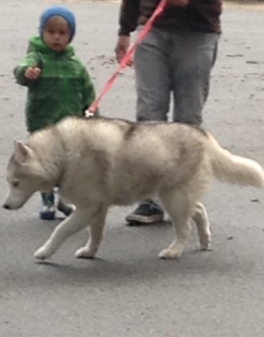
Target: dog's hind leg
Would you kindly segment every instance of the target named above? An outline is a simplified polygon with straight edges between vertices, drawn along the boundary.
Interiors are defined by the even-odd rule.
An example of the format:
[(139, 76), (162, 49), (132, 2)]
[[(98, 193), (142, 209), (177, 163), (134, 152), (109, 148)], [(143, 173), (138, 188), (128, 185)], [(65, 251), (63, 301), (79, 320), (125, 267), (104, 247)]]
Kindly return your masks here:
[(165, 249), (160, 252), (159, 257), (166, 259), (171, 259), (180, 257), (184, 249), (186, 242), (189, 238), (191, 227), (191, 217), (194, 212), (195, 202), (192, 201), (187, 191), (183, 189), (180, 189), (176, 191), (164, 192), (160, 194), (160, 198), (162, 202), (164, 207), (171, 219), (175, 228), (176, 236), (172, 243)]
[(98, 209), (98, 213), (91, 219), (89, 226), (87, 229), (89, 234), (89, 236), (87, 244), (76, 251), (75, 256), (78, 258), (93, 258), (97, 252), (103, 236), (103, 234), (107, 209), (102, 206)]
[(33, 255), (38, 259), (46, 259), (53, 255), (62, 243), (70, 236), (78, 232), (87, 226), (88, 220), (89, 220), (89, 216), (91, 212), (88, 210), (82, 210), (76, 209), (71, 216), (67, 218), (56, 227), (49, 238), (42, 247), (39, 248)]
[(194, 214), (192, 217), (197, 227), (198, 237), (199, 235), (200, 246), (202, 250), (210, 250), (211, 248), (211, 236), (210, 225), (207, 213), (205, 208), (203, 204), (199, 202), (196, 205)]

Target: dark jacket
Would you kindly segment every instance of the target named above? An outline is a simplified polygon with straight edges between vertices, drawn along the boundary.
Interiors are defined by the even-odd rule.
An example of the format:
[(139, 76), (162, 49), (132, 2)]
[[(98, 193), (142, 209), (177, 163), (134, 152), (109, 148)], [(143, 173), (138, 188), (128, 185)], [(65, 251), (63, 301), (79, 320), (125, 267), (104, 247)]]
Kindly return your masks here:
[[(166, 29), (181, 31), (192, 31), (208, 33), (221, 33), (220, 22), (220, 17), (222, 9), (222, 0), (190, 0), (189, 4), (184, 7), (179, 7), (169, 4), (167, 4), (164, 11), (154, 22), (154, 26)], [(135, 30), (138, 24), (145, 24), (155, 9), (160, 0), (122, 0), (120, 15), (120, 24), (119, 35), (127, 35)]]

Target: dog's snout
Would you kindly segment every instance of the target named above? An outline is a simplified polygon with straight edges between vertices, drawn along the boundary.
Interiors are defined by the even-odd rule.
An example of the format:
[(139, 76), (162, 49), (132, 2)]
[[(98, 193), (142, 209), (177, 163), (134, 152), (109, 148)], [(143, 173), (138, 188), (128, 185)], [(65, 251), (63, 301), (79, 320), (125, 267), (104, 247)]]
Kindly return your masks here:
[(3, 207), (5, 209), (10, 210), (11, 209), (9, 205), (8, 204), (4, 204)]

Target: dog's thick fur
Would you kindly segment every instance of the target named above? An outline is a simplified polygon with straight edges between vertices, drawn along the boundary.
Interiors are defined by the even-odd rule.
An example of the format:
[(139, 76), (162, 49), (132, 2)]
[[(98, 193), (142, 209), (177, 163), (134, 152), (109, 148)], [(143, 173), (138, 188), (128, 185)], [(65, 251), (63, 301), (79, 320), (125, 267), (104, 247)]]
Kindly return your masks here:
[(76, 257), (94, 258), (101, 241), (108, 207), (112, 205), (127, 205), (157, 195), (170, 217), (176, 230), (176, 235), (169, 247), (161, 251), (160, 258), (175, 258), (181, 255), (189, 235), (191, 218), (196, 223), (202, 249), (210, 248), (211, 233), (209, 223), (204, 206), (199, 201), (202, 195), (208, 188), (213, 178), (233, 184), (250, 185), (259, 188), (264, 187), (264, 173), (262, 168), (257, 162), (234, 155), (223, 149), (209, 133), (199, 128), (173, 123), (134, 123), (121, 120), (101, 119), (85, 119), (69, 117), (57, 124), (31, 135), (27, 143), (15, 142), (15, 150), (9, 162), (7, 176), (10, 190), (4, 205), (5, 209), (17, 209), (23, 206), (35, 191), (48, 191), (57, 185), (64, 200), (75, 205), (76, 209), (71, 216), (59, 224), (45, 244), (35, 252), (35, 257), (41, 259), (49, 258), (67, 238), (85, 227), (89, 228), (89, 238), (87, 244), (76, 252)]

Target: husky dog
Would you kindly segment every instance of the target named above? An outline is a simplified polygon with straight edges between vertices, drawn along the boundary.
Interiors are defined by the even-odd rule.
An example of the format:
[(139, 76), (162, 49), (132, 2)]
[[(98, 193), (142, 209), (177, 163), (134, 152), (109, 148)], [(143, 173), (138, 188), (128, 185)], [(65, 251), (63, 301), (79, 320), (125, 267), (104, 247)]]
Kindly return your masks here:
[(108, 208), (112, 205), (128, 205), (153, 196), (158, 196), (164, 208), (170, 217), (176, 232), (172, 243), (158, 254), (161, 258), (168, 259), (180, 257), (183, 251), (190, 232), (191, 219), (197, 226), (201, 249), (209, 249), (211, 240), (210, 226), (205, 208), (199, 201), (203, 193), (208, 189), (213, 178), (233, 184), (250, 185), (259, 188), (264, 187), (264, 171), (256, 161), (233, 155), (221, 147), (211, 134), (199, 128), (176, 123), (134, 123), (122, 120), (106, 119), (87, 119), (68, 117), (57, 124), (30, 135), (27, 144), (15, 140), (15, 148), (7, 169), (7, 179), (9, 186), (9, 193), (3, 207), (12, 210), (22, 207), (35, 191), (49, 191), (57, 185), (65, 201), (74, 204), (76, 208), (72, 215), (57, 226), (46, 243), (35, 252), (35, 257), (39, 259), (48, 259), (68, 237), (87, 227), (89, 232), (89, 237), (86, 245), (75, 252), (78, 258), (93, 258), (97, 252), (102, 238)]

